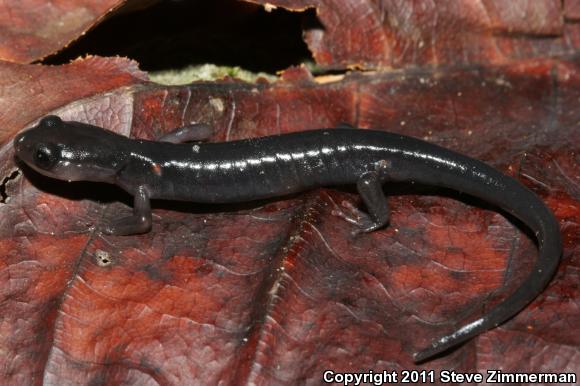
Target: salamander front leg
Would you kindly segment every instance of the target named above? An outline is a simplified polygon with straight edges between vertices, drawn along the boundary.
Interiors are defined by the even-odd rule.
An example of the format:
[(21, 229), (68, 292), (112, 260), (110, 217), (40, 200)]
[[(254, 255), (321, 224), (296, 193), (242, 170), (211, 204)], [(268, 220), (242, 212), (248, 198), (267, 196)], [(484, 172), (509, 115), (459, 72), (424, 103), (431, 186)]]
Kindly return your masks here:
[(346, 201), (342, 203), (343, 207), (350, 212), (350, 215), (340, 211), (332, 212), (360, 228), (356, 233), (365, 232), (370, 232), (385, 226), (389, 220), (390, 212), (386, 198), (383, 192), (382, 186), (385, 181), (387, 174), (388, 163), (385, 161), (379, 161), (376, 170), (362, 174), (357, 182), (357, 189), (368, 211), (368, 214), (359, 210), (350, 203)]
[(117, 235), (127, 235), (138, 234), (147, 232), (151, 229), (152, 219), (149, 194), (145, 186), (139, 186), (134, 197), (134, 202), (133, 215), (121, 218), (110, 223), (103, 229), (103, 233)]
[(209, 125), (202, 123), (195, 123), (190, 125), (182, 127), (177, 128), (159, 138), (158, 141), (164, 142), (175, 143), (180, 143), (196, 141), (206, 141), (212, 136), (214, 132), (213, 128)]

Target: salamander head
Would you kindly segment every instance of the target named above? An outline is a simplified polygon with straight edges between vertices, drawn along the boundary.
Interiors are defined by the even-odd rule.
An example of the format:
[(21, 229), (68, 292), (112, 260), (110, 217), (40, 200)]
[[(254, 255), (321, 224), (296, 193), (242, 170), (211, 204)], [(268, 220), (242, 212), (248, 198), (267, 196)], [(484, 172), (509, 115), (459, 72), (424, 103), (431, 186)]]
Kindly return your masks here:
[(15, 155), (22, 161), (41, 174), (58, 179), (70, 181), (96, 181), (113, 182), (115, 176), (123, 161), (125, 153), (121, 150), (126, 138), (96, 126), (75, 122), (62, 121), (58, 116), (46, 116), (36, 126), (17, 135), (14, 140)]

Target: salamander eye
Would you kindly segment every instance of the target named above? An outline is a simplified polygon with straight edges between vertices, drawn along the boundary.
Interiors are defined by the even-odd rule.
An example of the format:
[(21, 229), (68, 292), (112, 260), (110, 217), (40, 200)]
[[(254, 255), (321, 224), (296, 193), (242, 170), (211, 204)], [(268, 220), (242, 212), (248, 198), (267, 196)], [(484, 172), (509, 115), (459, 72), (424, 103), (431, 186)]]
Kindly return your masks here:
[(57, 162), (57, 157), (56, 152), (54, 148), (45, 144), (40, 144), (36, 149), (34, 153), (34, 161), (35, 165), (44, 170), (49, 170), (54, 167)]
[(39, 125), (44, 127), (53, 128), (58, 126), (62, 124), (62, 120), (57, 116), (53, 115), (49, 115), (45, 117), (40, 120)]

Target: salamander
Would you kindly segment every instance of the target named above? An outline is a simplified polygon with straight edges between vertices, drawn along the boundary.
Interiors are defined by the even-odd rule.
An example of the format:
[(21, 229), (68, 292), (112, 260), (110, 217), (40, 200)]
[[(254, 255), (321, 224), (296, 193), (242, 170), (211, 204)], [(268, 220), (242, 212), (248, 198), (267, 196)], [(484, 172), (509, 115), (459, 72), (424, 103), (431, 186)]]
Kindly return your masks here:
[(282, 196), (324, 186), (355, 184), (368, 213), (363, 212), (348, 204), (338, 214), (355, 225), (359, 232), (370, 232), (385, 226), (389, 219), (389, 209), (382, 185), (391, 182), (414, 182), (457, 190), (491, 203), (521, 220), (535, 234), (539, 251), (537, 260), (530, 273), (520, 286), (504, 300), (477, 319), (463, 324), (460, 328), (435, 340), (425, 349), (414, 354), (414, 361), (422, 362), (501, 324), (515, 315), (542, 292), (556, 271), (563, 250), (558, 221), (547, 207), (534, 193), (517, 181), (482, 162), (427, 142), (403, 135), (366, 129), (346, 128), (323, 129), (218, 143), (187, 141), (208, 139), (212, 132), (203, 125), (194, 125), (180, 129), (156, 141), (131, 139), (96, 126), (74, 121), (64, 121), (56, 116), (46, 116), (35, 126), (17, 135), (14, 140), (15, 156), (30, 167), (45, 176), (68, 181), (93, 181), (115, 184), (134, 196), (133, 214), (106, 225), (102, 230), (106, 234), (125, 235), (148, 232), (152, 226), (150, 199), (182, 200), (201, 203), (234, 203)]

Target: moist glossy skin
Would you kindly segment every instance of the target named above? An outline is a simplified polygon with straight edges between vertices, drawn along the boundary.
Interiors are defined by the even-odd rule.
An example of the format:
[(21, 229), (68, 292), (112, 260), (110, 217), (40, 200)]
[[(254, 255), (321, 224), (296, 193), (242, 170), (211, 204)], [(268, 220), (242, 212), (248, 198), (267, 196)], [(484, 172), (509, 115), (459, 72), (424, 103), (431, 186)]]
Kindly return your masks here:
[(114, 234), (130, 234), (147, 232), (151, 226), (151, 211), (149, 203), (150, 198), (181, 200), (205, 203), (232, 203), (279, 196), (327, 185), (355, 184), (369, 213), (365, 214), (348, 205), (339, 215), (366, 232), (385, 226), (388, 222), (389, 210), (381, 186), (391, 181), (409, 181), (449, 188), (472, 195), (502, 208), (524, 222), (536, 235), (540, 254), (530, 274), (516, 291), (481, 317), (434, 341), (430, 346), (414, 355), (415, 362), (421, 362), (502, 323), (516, 314), (539, 294), (551, 279), (558, 265), (561, 253), (561, 239), (558, 223), (550, 211), (536, 195), (518, 182), (481, 162), (426, 142), (397, 134), (361, 129), (327, 129), (222, 143), (174, 144), (182, 139), (207, 137), (207, 127), (184, 128), (160, 142), (130, 139), (97, 127), (77, 122), (65, 122), (54, 116), (48, 116), (33, 128), (18, 135), (14, 142), (17, 157), (38, 172), (57, 179), (98, 181), (116, 184), (135, 196), (134, 214), (109, 225), (102, 231)]

